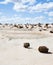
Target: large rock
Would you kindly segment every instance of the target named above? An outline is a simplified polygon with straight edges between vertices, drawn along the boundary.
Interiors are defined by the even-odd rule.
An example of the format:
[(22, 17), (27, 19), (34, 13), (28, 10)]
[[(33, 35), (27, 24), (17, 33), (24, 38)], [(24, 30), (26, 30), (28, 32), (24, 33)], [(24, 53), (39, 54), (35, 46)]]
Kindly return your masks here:
[(48, 53), (48, 49), (49, 50), (46, 46), (41, 46), (38, 48), (39, 52), (46, 53)]

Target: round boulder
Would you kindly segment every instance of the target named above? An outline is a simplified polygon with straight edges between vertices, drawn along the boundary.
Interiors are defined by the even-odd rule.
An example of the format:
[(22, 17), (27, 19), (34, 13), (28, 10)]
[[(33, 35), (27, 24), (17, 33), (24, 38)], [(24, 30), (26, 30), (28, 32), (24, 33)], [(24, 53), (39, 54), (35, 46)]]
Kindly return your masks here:
[(24, 43), (24, 47), (27, 48), (29, 48), (30, 44), (28, 43)]
[(39, 52), (46, 53), (48, 53), (48, 49), (49, 50), (46, 46), (41, 46), (38, 48)]

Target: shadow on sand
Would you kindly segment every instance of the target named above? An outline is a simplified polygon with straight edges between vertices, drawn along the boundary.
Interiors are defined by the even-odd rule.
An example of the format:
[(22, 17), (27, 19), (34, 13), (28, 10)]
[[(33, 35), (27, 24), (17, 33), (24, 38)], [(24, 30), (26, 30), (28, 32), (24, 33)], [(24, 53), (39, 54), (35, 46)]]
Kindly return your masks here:
[(53, 54), (52, 52), (46, 52), (48, 53), (43, 53), (46, 54)]
[(32, 47), (28, 47), (27, 49), (32, 49)]
[(52, 52), (48, 52), (47, 54), (53, 54)]

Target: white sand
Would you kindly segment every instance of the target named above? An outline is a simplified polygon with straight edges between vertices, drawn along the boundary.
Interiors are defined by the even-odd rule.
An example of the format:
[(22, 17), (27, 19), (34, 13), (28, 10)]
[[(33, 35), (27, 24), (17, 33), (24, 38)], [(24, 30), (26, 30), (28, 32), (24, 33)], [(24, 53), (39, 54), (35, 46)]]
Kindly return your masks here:
[[(39, 32), (37, 33), (36, 31), (30, 32), (32, 31), (20, 31), (22, 32), (15, 30), (17, 31), (13, 30), (0, 30), (0, 65), (52, 65), (53, 63), (53, 54), (48, 54), (41, 53), (38, 51), (38, 47), (42, 45), (47, 46), (49, 48), (49, 52), (52, 52), (53, 53), (53, 34), (51, 34), (47, 32)], [(29, 42), (30, 44), (31, 49), (27, 49), (23, 47), (24, 42)]]

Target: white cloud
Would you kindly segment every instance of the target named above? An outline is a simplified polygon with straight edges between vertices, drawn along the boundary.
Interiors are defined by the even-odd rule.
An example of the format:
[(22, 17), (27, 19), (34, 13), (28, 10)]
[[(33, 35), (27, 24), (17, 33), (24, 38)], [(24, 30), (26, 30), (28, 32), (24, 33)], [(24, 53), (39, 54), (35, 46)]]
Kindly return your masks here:
[[(6, 0), (1, 2), (0, 3), (1, 4), (5, 4), (10, 3), (8, 2), (14, 3), (13, 9), (17, 11), (26, 11), (28, 9), (29, 5), (33, 5), (36, 1), (37, 0)], [(28, 5), (24, 5), (27, 3), (28, 3)]]
[(49, 16), (53, 16), (53, 12), (49, 12), (48, 14)]
[(2, 12), (0, 12), (0, 15), (2, 15)]
[(38, 16), (33, 18), (29, 17), (24, 17), (26, 18), (22, 17), (18, 17), (16, 14), (12, 17), (1, 16), (0, 18), (0, 22), (5, 23), (17, 23), (21, 24), (30, 23), (34, 23), (32, 24), (37, 23), (46, 23), (47, 21), (51, 23), (52, 21), (53, 23), (53, 18), (49, 17), (46, 22), (46, 17), (42, 16)]
[[(53, 8), (53, 2), (48, 2), (50, 3), (42, 3), (44, 4), (38, 3), (40, 4), (34, 5), (32, 7), (32, 3), (31, 6), (27, 5), (25, 5), (22, 3), (15, 3), (14, 7), (13, 8), (14, 10), (19, 11), (23, 11), (36, 12), (40, 12), (50, 10), (48, 9)], [(28, 1), (23, 0), (24, 3)], [(19, 4), (20, 4), (20, 5), (19, 6)]]
[(0, 3), (1, 4), (9, 4), (7, 3), (12, 1), (10, 0), (5, 0), (1, 2)]
[[(6, 0), (2, 2), (0, 2), (0, 4), (8, 4), (6, 3), (10, 2), (14, 3), (13, 9), (16, 11), (23, 11), (36, 12), (40, 12), (50, 10), (48, 9), (53, 8), (53, 2), (43, 3), (44, 4), (39, 3), (36, 5), (33, 4), (38, 0)], [(28, 3), (28, 5), (24, 5), (27, 3)]]
[(53, 21), (53, 18), (49, 18), (50, 21)]
[(47, 12), (47, 11), (43, 13), (47, 14), (49, 16), (53, 16), (53, 11)]
[(28, 6), (26, 5), (21, 4), (23, 3), (16, 3), (13, 8), (14, 10), (19, 11), (25, 11), (26, 10)]
[(23, 5), (24, 4), (28, 2), (28, 3), (32, 5), (32, 3), (33, 5), (36, 0), (22, 0)]
[(16, 15), (15, 15), (12, 17), (1, 16), (0, 18), (0, 22), (5, 23), (38, 23), (43, 21), (44, 19), (44, 17), (43, 16), (39, 16), (34, 18), (30, 18), (26, 17), (26, 18), (19, 17)]
[[(13, 9), (17, 11), (23, 11), (21, 12), (26, 11), (27, 11), (30, 6), (28, 5), (32, 5), (37, 1), (35, 0), (20, 0), (20, 2), (15, 3)], [(25, 3), (30, 3), (27, 5), (25, 5)]]
[(4, 1), (2, 2), (0, 2), (0, 4), (7, 4), (9, 2)]
[(1, 2), (0, 3), (1, 4), (8, 4), (10, 2), (15, 3), (20, 1), (18, 0), (5, 0)]
[(40, 12), (50, 10), (48, 9), (53, 8), (53, 2), (48, 2), (50, 3), (44, 3), (42, 4), (40, 3), (34, 6), (29, 7), (31, 11), (33, 11)]
[(23, 3), (24, 4), (28, 2), (31, 4), (32, 4), (37, 0), (5, 0), (1, 2), (0, 3), (1, 4), (7, 4), (8, 2), (17, 3)]

